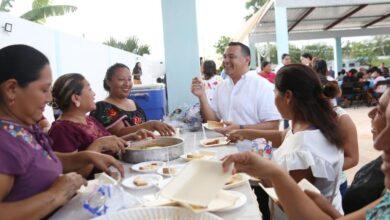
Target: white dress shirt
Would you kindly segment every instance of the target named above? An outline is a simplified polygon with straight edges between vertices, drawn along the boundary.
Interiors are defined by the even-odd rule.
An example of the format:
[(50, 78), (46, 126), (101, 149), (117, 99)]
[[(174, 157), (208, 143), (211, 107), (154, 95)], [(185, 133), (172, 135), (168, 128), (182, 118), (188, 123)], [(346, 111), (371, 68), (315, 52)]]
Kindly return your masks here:
[(219, 119), (232, 122), (239, 125), (250, 125), (259, 124), (267, 121), (280, 120), (281, 117), (274, 103), (274, 85), (264, 78), (259, 76), (254, 71), (249, 71), (243, 75), (239, 81), (235, 85), (230, 77), (228, 77), (222, 82), (218, 86), (214, 94), (213, 101), (211, 107)]

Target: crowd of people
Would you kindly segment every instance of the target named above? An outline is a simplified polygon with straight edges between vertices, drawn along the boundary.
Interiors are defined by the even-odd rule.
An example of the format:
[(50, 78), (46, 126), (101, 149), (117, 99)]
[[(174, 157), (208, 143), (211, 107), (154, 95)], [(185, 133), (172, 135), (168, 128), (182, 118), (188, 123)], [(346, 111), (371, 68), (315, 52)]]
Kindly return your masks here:
[[(227, 156), (225, 164), (235, 163), (236, 172), (244, 172), (261, 179), (263, 184), (274, 187), (281, 201), (282, 206), (289, 219), (332, 219), (341, 217), (346, 210), (346, 219), (365, 219), (365, 205), (371, 208), (377, 205), (379, 207), (367, 213), (368, 219), (375, 219), (379, 216), (389, 216), (390, 205), (389, 196), (384, 185), (384, 176), (371, 177), (371, 172), (379, 170), (378, 164), (382, 163), (381, 158), (374, 160), (360, 170), (349, 188), (343, 171), (358, 165), (359, 153), (356, 126), (345, 110), (337, 104), (343, 93), (343, 89), (328, 69), (326, 61), (307, 53), (301, 55), (301, 64), (292, 64), (290, 55), (282, 54), (282, 62), (273, 74), (270, 63), (266, 61), (261, 64), (261, 71), (249, 71), (250, 57), (249, 47), (240, 43), (231, 42), (226, 50), (223, 59), (223, 73), (228, 76), (214, 90), (209, 102), (206, 96), (207, 87), (202, 79), (197, 77), (192, 80), (191, 91), (199, 100), (203, 119), (221, 121), (227, 126), (217, 130), (234, 142), (238, 140), (264, 138), (270, 142), (274, 149), (272, 162), (268, 161), (257, 154), (248, 152)], [(384, 155), (388, 154), (388, 137), (383, 136), (382, 132), (389, 132), (388, 128), (384, 129), (384, 116), (390, 94), (389, 83), (383, 83), (384, 90), (378, 95), (379, 105), (368, 115), (372, 119), (374, 139), (381, 133), (381, 146), (375, 148), (384, 151)], [(254, 190), (258, 198), (259, 205), (264, 219), (270, 219), (267, 194), (260, 188), (255, 186)], [(296, 183), (305, 178), (320, 190), (322, 197), (311, 192), (301, 193)], [(279, 130), (279, 120), (285, 118), (285, 129), (291, 121), (291, 129)], [(389, 175), (388, 159), (385, 155), (384, 172)], [(379, 205), (380, 199), (384, 194), (383, 202)]]
[[(230, 155), (224, 158), (223, 169), (234, 163), (235, 172), (245, 172), (260, 179), (263, 184), (274, 187), (284, 210), (289, 219), (336, 219), (347, 213), (344, 219), (375, 219), (390, 215), (390, 197), (387, 191), (390, 187), (390, 148), (390, 90), (387, 83), (383, 92), (378, 95), (378, 104), (370, 113), (375, 148), (383, 152), (383, 156), (373, 161), (369, 168), (363, 167), (355, 178), (357, 183), (348, 188), (343, 171), (357, 165), (359, 156), (356, 127), (349, 115), (334, 101), (343, 93), (338, 84), (328, 73), (325, 61), (306, 54), (302, 55), (302, 64), (292, 64), (289, 54), (282, 54), (283, 62), (274, 74), (269, 62), (264, 62), (260, 73), (249, 70), (250, 49), (240, 42), (230, 42), (225, 52), (223, 62), (225, 79), (218, 75), (214, 61), (203, 61), (201, 71), (203, 76), (194, 78), (191, 83), (191, 91), (199, 100), (201, 113), (204, 120), (222, 121), (226, 126), (216, 130), (233, 142), (244, 139), (253, 140), (261, 137), (271, 142), (274, 149), (272, 161), (264, 159), (258, 154), (247, 152)], [(44, 218), (69, 201), (80, 187), (97, 172), (106, 172), (114, 176), (110, 166), (116, 167), (120, 175), (124, 174), (123, 166), (115, 158), (127, 145), (127, 141), (134, 141), (154, 137), (153, 131), (157, 131), (163, 136), (173, 135), (176, 129), (161, 121), (150, 121), (141, 107), (128, 98), (133, 85), (133, 74), (126, 65), (118, 63), (108, 68), (101, 87), (109, 93), (105, 99), (95, 103), (95, 94), (82, 74), (74, 73), (61, 75), (52, 85), (52, 74), (49, 61), (40, 51), (25, 45), (12, 45), (0, 49), (0, 217), (6, 219), (37, 219)], [(47, 103), (61, 112), (46, 134), (39, 126), (45, 126), (43, 112)], [(255, 188), (263, 218), (269, 218), (268, 199), (259, 186)], [(301, 192), (296, 183), (305, 178), (320, 190), (321, 195), (309, 191)], [(382, 175), (372, 181), (360, 181), (367, 173), (364, 169), (377, 169), (382, 164)], [(279, 124), (282, 119), (286, 120), (289, 129), (279, 130)], [(373, 190), (366, 191), (364, 196), (357, 194), (368, 187)], [(343, 203), (358, 200), (359, 204)]]

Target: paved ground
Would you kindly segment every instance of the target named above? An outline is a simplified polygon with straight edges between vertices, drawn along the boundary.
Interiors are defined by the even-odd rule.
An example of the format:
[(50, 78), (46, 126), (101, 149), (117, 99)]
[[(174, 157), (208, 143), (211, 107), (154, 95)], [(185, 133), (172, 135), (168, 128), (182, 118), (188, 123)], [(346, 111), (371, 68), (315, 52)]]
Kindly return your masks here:
[(352, 180), (354, 175), (357, 171), (359, 169), (365, 164), (378, 157), (381, 154), (373, 148), (373, 144), (371, 130), (371, 122), (367, 115), (368, 113), (373, 107), (361, 107), (357, 108), (350, 108), (346, 109), (349, 114), (356, 125), (358, 134), (359, 150), (359, 164), (355, 167), (351, 169), (346, 171), (348, 178), (348, 183), (350, 184)]

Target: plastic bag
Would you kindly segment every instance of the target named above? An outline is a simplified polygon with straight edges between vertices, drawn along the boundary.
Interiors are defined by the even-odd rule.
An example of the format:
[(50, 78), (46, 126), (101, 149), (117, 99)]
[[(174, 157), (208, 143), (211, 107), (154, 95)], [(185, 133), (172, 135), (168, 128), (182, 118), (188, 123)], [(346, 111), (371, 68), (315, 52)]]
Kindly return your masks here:
[(132, 207), (141, 203), (136, 197), (125, 191), (120, 185), (104, 184), (98, 184), (92, 192), (88, 194), (85, 201), (83, 203), (83, 209), (87, 210), (90, 213), (95, 216), (100, 216), (111, 212), (115, 212), (124, 209)]

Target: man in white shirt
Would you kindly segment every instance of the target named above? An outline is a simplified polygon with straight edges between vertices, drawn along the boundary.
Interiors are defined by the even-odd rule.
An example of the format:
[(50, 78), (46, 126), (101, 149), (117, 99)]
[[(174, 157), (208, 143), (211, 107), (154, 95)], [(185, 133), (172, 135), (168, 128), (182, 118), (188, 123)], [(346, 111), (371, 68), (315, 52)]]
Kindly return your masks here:
[(225, 52), (223, 63), (225, 71), (228, 76), (217, 88), (214, 95), (211, 106), (207, 100), (204, 85), (201, 79), (197, 77), (192, 80), (191, 92), (199, 98), (201, 109), (204, 119), (209, 120), (218, 121), (223, 120), (227, 126), (217, 131), (225, 134), (236, 129), (268, 129), (277, 130), (279, 125), (279, 121), (281, 117), (274, 103), (274, 98), (273, 85), (263, 78), (258, 76), (255, 72), (249, 72), (250, 54), (249, 48), (244, 44), (237, 42), (231, 42)]
[(276, 73), (280, 70), (279, 69), (286, 65), (288, 65), (292, 63), (290, 55), (286, 53), (283, 53), (281, 59), (282, 57), (282, 63), (280, 64), (276, 67), (274, 72)]

